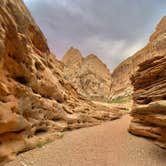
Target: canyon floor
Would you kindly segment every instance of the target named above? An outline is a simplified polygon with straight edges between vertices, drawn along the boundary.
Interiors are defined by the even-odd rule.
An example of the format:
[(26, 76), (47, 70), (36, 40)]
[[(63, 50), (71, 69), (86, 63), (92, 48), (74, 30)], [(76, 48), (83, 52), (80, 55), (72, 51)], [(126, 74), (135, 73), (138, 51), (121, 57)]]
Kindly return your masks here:
[(28, 152), (19, 155), (15, 161), (6, 164), (6, 166), (141, 166), (165, 166), (166, 162), (166, 152), (155, 145), (151, 142), (143, 138), (133, 136), (127, 132), (128, 127), (131, 117), (128, 115), (124, 115), (121, 119), (110, 122), (106, 122), (101, 125), (95, 126), (96, 127), (85, 128), (65, 133), (62, 139), (57, 140), (54, 142)]

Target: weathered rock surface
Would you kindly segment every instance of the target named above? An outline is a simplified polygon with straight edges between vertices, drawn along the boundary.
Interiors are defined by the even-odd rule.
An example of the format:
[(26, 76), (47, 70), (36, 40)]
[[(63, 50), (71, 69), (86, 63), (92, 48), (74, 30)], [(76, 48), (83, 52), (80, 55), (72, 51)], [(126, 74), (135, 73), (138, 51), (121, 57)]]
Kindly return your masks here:
[(166, 26), (165, 28), (166, 21), (166, 17), (164, 17), (158, 25), (156, 29), (156, 32), (150, 37), (150, 41), (148, 45), (147, 45), (141, 50), (118, 65), (116, 69), (114, 70), (112, 74), (111, 93), (110, 97), (117, 98), (115, 97), (122, 96), (126, 96), (131, 95), (133, 91), (133, 87), (130, 80), (130, 77), (137, 71), (138, 67), (139, 64), (142, 63), (147, 60), (159, 55), (163, 55), (163, 54), (165, 51), (165, 47), (166, 41), (165, 32)]
[(91, 54), (84, 58), (82, 56), (78, 49), (72, 48), (70, 48), (64, 56), (62, 60), (62, 61), (65, 65), (64, 70), (64, 74), (66, 79), (71, 81), (78, 91), (82, 95), (91, 99), (99, 99), (97, 100), (108, 98), (110, 94), (111, 75), (109, 70), (105, 64), (95, 55)]
[(138, 71), (134, 75), (131, 80), (134, 87), (134, 92), (133, 97), (134, 103), (133, 107), (132, 112), (133, 119), (128, 130), (132, 133), (136, 135), (147, 137), (154, 139), (160, 147), (166, 148), (166, 36), (165, 38), (166, 32), (166, 17), (164, 17), (159, 24), (157, 28), (155, 33), (151, 36), (149, 45), (144, 48), (151, 47), (148, 52), (143, 52), (143, 50), (146, 51), (146, 49), (143, 49), (142, 52), (145, 56), (145, 53), (152, 54), (154, 57), (140, 64)]
[(63, 64), (56, 60), (55, 56), (51, 54), (45, 39), (39, 28), (35, 23), (33, 19), (21, 0), (1, 0), (0, 3), (0, 160), (1, 166), (5, 162), (13, 158), (14, 154), (34, 148), (40, 143), (50, 142), (59, 136), (59, 132), (66, 130), (95, 125), (100, 123), (105, 120), (117, 119), (121, 114), (116, 110), (111, 110), (106, 107), (96, 105), (81, 97), (70, 83), (62, 78), (62, 74)]

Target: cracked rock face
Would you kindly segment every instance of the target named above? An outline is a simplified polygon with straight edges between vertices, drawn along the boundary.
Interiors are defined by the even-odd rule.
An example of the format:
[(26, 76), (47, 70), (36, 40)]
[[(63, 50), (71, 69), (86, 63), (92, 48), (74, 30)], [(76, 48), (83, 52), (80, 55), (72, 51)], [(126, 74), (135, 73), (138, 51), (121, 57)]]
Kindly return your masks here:
[(71, 47), (64, 56), (62, 60), (65, 66), (64, 67), (64, 74), (66, 79), (71, 81), (78, 91), (81, 94), (87, 98), (98, 100), (108, 99), (110, 95), (111, 75), (111, 74), (109, 70), (105, 64), (95, 55), (91, 54), (84, 58), (82, 56), (79, 50), (75, 48)]
[(97, 106), (93, 104), (79, 95), (74, 87), (67, 81), (63, 79), (63, 64), (57, 60), (54, 55), (50, 53), (46, 40), (23, 3), (22, 0), (1, 0), (0, 3), (0, 161), (0, 165), (7, 161), (12, 159), (17, 153), (31, 149), (37, 146), (39, 142), (48, 142), (53, 140), (59, 136), (59, 132), (83, 127), (92, 126), (100, 123), (105, 120), (109, 120), (119, 118), (121, 114), (116, 110), (111, 110), (106, 107), (101, 106)]
[[(131, 115), (134, 117), (130, 125), (129, 130), (133, 134), (150, 138), (154, 139), (157, 144), (162, 147), (166, 149), (166, 36), (166, 17), (164, 17), (158, 25), (155, 31), (151, 37), (149, 44), (144, 48), (151, 47), (148, 53), (153, 55), (154, 57), (140, 64), (137, 72), (133, 75), (131, 79), (134, 90), (133, 97), (134, 103)], [(143, 54), (147, 53), (145, 48), (144, 50), (143, 48), (142, 53)]]
[(152, 35), (149, 42), (144, 48), (118, 65), (115, 69), (112, 74), (111, 93), (111, 97), (114, 98), (118, 97), (119, 96), (126, 96), (131, 95), (133, 91), (133, 87), (130, 80), (130, 77), (137, 71), (139, 64), (154, 57), (159, 55), (163, 55), (165, 51), (166, 39), (165, 35), (166, 29), (165, 25), (166, 23), (166, 17), (164, 17), (158, 25), (155, 32)]

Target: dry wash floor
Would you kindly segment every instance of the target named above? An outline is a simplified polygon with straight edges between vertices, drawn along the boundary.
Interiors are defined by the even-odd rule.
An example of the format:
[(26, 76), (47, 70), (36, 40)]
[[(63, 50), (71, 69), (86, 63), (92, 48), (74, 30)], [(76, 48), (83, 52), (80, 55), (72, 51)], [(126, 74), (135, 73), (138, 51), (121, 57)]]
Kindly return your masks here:
[(122, 119), (104, 123), (98, 126), (73, 131), (65, 134), (63, 138), (47, 145), (41, 148), (38, 148), (20, 155), (18, 156), (17, 160), (7, 164), (7, 166), (166, 166), (166, 151), (163, 150), (156, 146), (152, 143), (142, 138), (136, 137), (128, 133), (127, 130), (129, 124), (130, 118), (127, 114)]

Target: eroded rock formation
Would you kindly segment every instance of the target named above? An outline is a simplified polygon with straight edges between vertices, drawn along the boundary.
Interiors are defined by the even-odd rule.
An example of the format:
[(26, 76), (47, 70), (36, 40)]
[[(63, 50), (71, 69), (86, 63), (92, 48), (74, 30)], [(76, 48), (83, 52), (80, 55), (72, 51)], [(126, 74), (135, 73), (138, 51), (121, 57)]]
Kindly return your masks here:
[(110, 93), (111, 75), (109, 70), (105, 64), (95, 55), (91, 54), (84, 58), (82, 56), (78, 49), (72, 48), (71, 47), (64, 56), (62, 60), (63, 63), (65, 64), (64, 71), (65, 78), (71, 81), (78, 91), (82, 95), (91, 99), (96, 99), (100, 100), (105, 99), (109, 97)]
[[(154, 56), (153, 55), (148, 51), (149, 50), (148, 46), (142, 50), (138, 52), (134, 55), (128, 58), (124, 61), (118, 65), (118, 66), (113, 72), (111, 76), (112, 78), (111, 88), (111, 93), (110, 97), (114, 98), (126, 96), (131, 96), (131, 95), (133, 91), (133, 87), (130, 79), (133, 74), (137, 71), (138, 67), (138, 65), (146, 60), (147, 60)], [(144, 49), (147, 51), (145, 51), (144, 53)]]
[(0, 163), (2, 164), (6, 161), (11, 159), (17, 153), (31, 149), (35, 147), (40, 143), (51, 141), (57, 137), (59, 132), (66, 130), (95, 125), (100, 123), (104, 120), (111, 120), (119, 117), (120, 115), (117, 110), (111, 110), (106, 107), (95, 105), (80, 96), (72, 85), (67, 81), (63, 79), (62, 74), (63, 65), (56, 60), (55, 56), (51, 54), (45, 39), (39, 28), (35, 23), (33, 19), (21, 0), (1, 0), (0, 3)]
[(130, 77), (137, 71), (138, 67), (139, 64), (149, 59), (159, 55), (162, 55), (165, 49), (166, 40), (165, 36), (165, 32), (164, 34), (166, 27), (165, 28), (166, 21), (166, 17), (164, 17), (158, 25), (156, 29), (156, 32), (151, 36), (149, 44), (135, 54), (124, 61), (120, 64), (118, 66), (113, 72), (112, 74), (111, 93), (111, 97), (115, 98), (119, 96), (126, 96), (131, 95), (133, 91), (133, 87), (130, 80)]
[(138, 71), (134, 75), (131, 80), (134, 88), (134, 92), (133, 97), (134, 103), (133, 107), (132, 112), (133, 119), (129, 128), (130, 132), (136, 135), (147, 137), (154, 139), (160, 147), (166, 148), (166, 36), (166, 17), (164, 17), (159, 24), (150, 39), (150, 43), (142, 50), (142, 55), (150, 55), (154, 57), (140, 64)]

